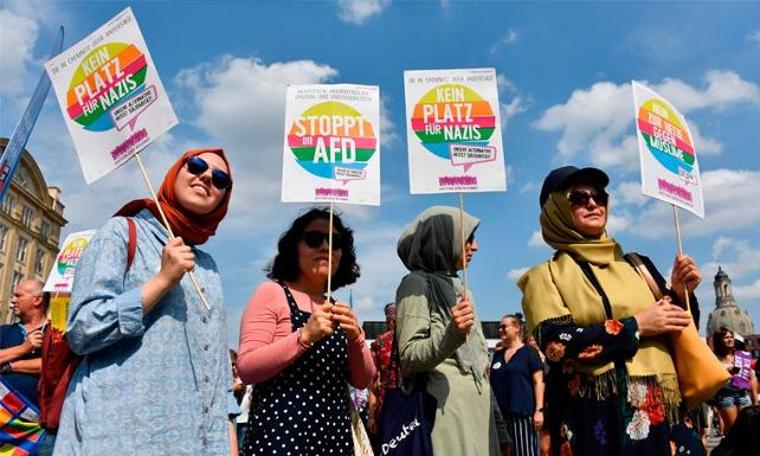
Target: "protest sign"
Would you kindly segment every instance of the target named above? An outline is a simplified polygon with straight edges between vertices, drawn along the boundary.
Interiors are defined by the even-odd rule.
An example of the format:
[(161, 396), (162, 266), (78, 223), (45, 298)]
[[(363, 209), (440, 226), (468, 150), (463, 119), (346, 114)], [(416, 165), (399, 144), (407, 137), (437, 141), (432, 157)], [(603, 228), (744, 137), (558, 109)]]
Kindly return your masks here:
[(406, 106), (410, 193), (473, 192), (506, 191), (505, 161), (502, 143), (496, 73), (494, 69), (445, 70), (404, 71)]
[(332, 202), (369, 205), (379, 205), (380, 199), (379, 87), (373, 86), (339, 84), (335, 85), (298, 85), (288, 87), (285, 124), (285, 133), (281, 198), (283, 202)]
[(704, 219), (704, 203), (699, 168), (692, 134), (683, 115), (664, 98), (643, 84), (632, 82), (637, 134), (641, 167), (642, 193), (685, 209)]
[(43, 288), (43, 291), (54, 293), (69, 293), (71, 292), (77, 264), (84, 250), (88, 245), (91, 239), (95, 235), (95, 230), (88, 230), (69, 234), (65, 239), (52, 267), (51, 271)]
[(45, 67), (51, 79), (66, 124), (78, 154), (85, 181), (89, 184), (115, 169), (178, 123), (174, 112), (131, 9), (127, 8), (90, 35), (46, 63)]

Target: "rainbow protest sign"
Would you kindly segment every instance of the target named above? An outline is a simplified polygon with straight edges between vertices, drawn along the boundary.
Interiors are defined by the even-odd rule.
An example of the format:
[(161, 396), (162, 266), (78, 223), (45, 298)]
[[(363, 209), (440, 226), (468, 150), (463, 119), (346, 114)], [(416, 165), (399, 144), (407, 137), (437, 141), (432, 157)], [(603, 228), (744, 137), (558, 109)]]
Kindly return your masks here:
[(91, 183), (119, 166), (179, 122), (175, 115), (131, 9), (127, 8), (114, 18), (84, 39), (46, 63), (45, 67), (53, 84), (64, 119), (77, 151), (86, 183)]
[(632, 81), (642, 180), (642, 193), (678, 206), (704, 219), (704, 202), (698, 163), (692, 135), (685, 119), (667, 100), (642, 84)]
[(507, 186), (501, 132), (495, 69), (465, 69), (460, 70), (410, 71), (404, 72), (411, 193), (468, 192), (505, 191)]
[(95, 233), (95, 230), (89, 230), (69, 234), (64, 241), (54, 263), (43, 290), (54, 293), (71, 293), (76, 267), (81, 255)]
[(337, 202), (368, 205), (379, 205), (380, 197), (379, 88), (375, 86), (342, 85), (315, 85), (289, 86), (287, 93), (282, 189), (282, 202)]

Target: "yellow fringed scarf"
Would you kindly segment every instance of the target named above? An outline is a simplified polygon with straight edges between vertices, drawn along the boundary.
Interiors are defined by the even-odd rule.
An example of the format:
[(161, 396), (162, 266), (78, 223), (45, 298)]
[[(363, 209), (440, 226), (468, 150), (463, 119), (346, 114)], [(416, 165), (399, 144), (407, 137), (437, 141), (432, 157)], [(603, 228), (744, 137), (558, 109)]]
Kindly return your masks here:
[[(556, 192), (551, 194), (542, 208), (540, 219), (543, 238), (551, 246), (557, 250), (557, 254), (550, 260), (529, 270), (519, 279), (518, 284), (523, 293), (522, 305), (530, 332), (541, 322), (571, 319), (574, 325), (585, 326), (603, 323), (607, 319), (601, 297), (575, 261), (587, 262), (608, 297), (615, 320), (630, 317), (652, 305), (656, 300), (647, 284), (624, 258), (622, 248), (604, 233), (599, 239), (588, 239), (576, 230), (568, 200), (564, 193)], [(641, 339), (637, 353), (625, 362), (628, 374), (632, 378), (655, 378), (663, 390), (666, 404), (673, 408), (680, 402), (675, 368), (664, 336)], [(614, 362), (577, 362), (578, 370), (593, 377), (600, 377), (614, 368)]]

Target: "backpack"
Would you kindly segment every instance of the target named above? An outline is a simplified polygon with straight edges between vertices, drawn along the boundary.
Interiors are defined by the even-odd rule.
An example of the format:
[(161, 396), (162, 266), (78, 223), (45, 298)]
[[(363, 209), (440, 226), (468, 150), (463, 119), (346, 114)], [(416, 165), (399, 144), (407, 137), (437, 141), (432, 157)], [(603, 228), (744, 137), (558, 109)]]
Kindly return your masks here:
[[(73, 352), (66, 340), (65, 333), (56, 328), (51, 328), (43, 334), (42, 357), (42, 368), (38, 386), (40, 413), (40, 425), (49, 432), (56, 432), (59, 426), (60, 417), (67, 390), (72, 376), (82, 357)], [(127, 217), (128, 230), (127, 261), (125, 273), (129, 271), (135, 255), (137, 239), (135, 222), (131, 218)]]

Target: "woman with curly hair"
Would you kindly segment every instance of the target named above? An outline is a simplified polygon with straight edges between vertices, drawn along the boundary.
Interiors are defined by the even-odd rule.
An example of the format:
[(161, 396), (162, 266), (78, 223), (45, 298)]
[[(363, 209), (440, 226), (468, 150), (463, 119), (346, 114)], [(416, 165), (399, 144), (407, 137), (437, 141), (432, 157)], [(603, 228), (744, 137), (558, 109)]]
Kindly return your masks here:
[(343, 302), (326, 302), (327, 278), (330, 273), (332, 291), (355, 282), (359, 275), (354, 248), (353, 233), (336, 214), (333, 221), (332, 270), (328, 270), (329, 211), (322, 209), (312, 209), (295, 220), (290, 228), (280, 237), (277, 254), (268, 273), (270, 280), (260, 285), (249, 302), (242, 317), (238, 366), (241, 379), (247, 384), (254, 383), (256, 387), (249, 414), (249, 427), (242, 449), (242, 455), (298, 454), (303, 455), (354, 455), (348, 398), (348, 383), (357, 388), (366, 388), (373, 378), (375, 369), (360, 325), (352, 309)]

